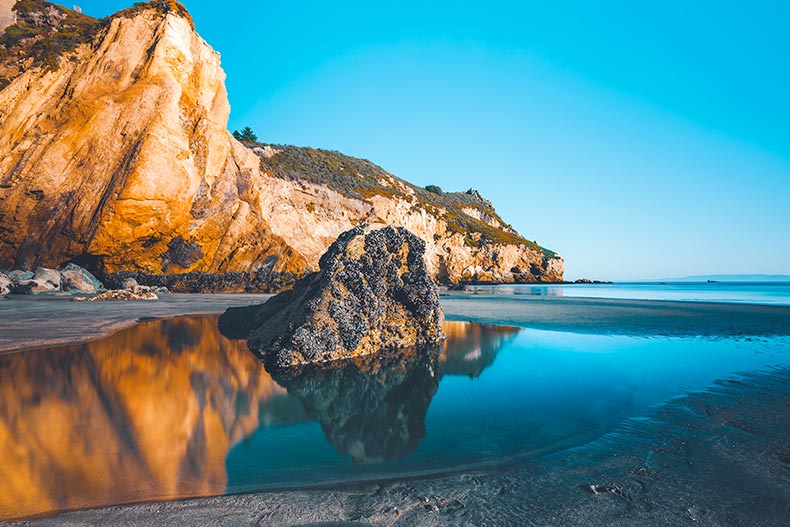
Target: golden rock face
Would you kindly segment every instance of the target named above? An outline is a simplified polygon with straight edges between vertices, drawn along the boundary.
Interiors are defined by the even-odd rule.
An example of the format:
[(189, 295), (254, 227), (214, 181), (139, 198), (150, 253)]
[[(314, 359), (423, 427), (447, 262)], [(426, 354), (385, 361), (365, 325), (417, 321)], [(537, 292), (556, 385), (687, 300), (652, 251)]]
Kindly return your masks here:
[(0, 0), (0, 33), (8, 26), (14, 23), (16, 18), (12, 9), (17, 0)]
[(5, 205), (1, 222), (6, 232), (0, 250), (2, 264), (10, 267), (57, 266), (74, 257), (86, 253), (99, 257), (106, 271), (132, 269), (155, 273), (192, 271), (222, 272), (238, 269), (253, 269), (271, 254), (280, 257), (276, 269), (302, 270), (306, 264), (271, 232), (257, 205), (261, 191), (256, 156), (234, 141), (226, 129), (229, 108), (219, 56), (195, 33), (185, 18), (146, 11), (132, 18), (115, 18), (97, 39), (95, 50), (83, 45), (54, 71), (28, 70), (0, 92), (0, 137), (4, 138), (0, 163), (0, 197)]
[[(447, 223), (418, 203), (405, 187), (396, 194), (357, 198), (344, 195), (325, 185), (279, 178), (261, 168), (261, 158), (227, 133), (229, 107), (219, 55), (197, 35), (187, 18), (144, 8), (134, 15), (114, 17), (97, 35), (92, 45), (81, 45), (63, 55), (56, 69), (28, 68), (0, 92), (0, 267), (29, 269), (38, 266), (57, 268), (74, 258), (92, 262), (104, 272), (133, 271), (151, 274), (175, 274), (196, 271), (212, 273), (265, 270), (298, 274), (317, 269), (319, 257), (340, 233), (369, 220), (409, 229), (426, 241), (428, 270), (439, 279), (453, 281), (465, 279), (513, 281), (512, 269), (546, 268), (543, 253), (518, 244), (493, 243), (470, 247), (464, 234), (450, 230)], [(548, 280), (562, 279), (561, 259), (544, 274)]]

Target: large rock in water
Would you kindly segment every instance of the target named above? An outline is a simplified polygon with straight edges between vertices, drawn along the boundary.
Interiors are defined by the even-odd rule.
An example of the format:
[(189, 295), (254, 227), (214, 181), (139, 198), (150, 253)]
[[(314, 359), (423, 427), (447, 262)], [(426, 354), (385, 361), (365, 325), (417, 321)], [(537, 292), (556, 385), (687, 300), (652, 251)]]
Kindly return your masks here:
[(404, 228), (383, 227), (379, 226), (359, 226), (344, 233), (334, 242), (320, 260), (320, 270), (297, 282), (293, 289), (277, 295), (261, 306), (229, 309), (219, 322), (224, 333), (239, 337), (249, 335), (248, 346), (268, 363), (281, 367), (332, 360), (374, 353), (382, 349), (429, 345), (441, 342), (445, 337), (441, 325), (443, 317), (436, 286), (426, 270), (424, 259), (425, 243)]

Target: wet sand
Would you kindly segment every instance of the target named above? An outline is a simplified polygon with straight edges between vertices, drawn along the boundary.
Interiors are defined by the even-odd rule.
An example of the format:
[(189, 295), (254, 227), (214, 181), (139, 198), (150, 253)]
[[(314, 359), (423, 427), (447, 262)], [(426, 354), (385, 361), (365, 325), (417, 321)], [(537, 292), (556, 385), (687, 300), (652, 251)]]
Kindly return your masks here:
[[(442, 294), (441, 300), (447, 319), (514, 325), (539, 329), (589, 333), (649, 336), (765, 337), (790, 335), (790, 306), (775, 306), (744, 304), (540, 297), (514, 299), (505, 297)], [(100, 338), (146, 318), (158, 318), (192, 314), (222, 313), (229, 307), (265, 302), (270, 296), (250, 294), (166, 294), (159, 301), (137, 302), (73, 302), (63, 297), (13, 297), (0, 300), (0, 353), (35, 347), (78, 342)]]
[(377, 525), (402, 526), (469, 525), (582, 526), (599, 525), (626, 526), (687, 525), (784, 527), (790, 512), (790, 371), (782, 370), (720, 382), (711, 390), (682, 397), (656, 408), (648, 419), (629, 420), (614, 432), (587, 445), (498, 473), (478, 473), (323, 490), (274, 492), (113, 507), (69, 513), (20, 523), (32, 526), (54, 526), (117, 525), (121, 526), (252, 525)]
[(478, 322), (506, 324), (549, 330), (604, 334), (616, 334), (640, 336), (692, 336), (715, 337), (790, 336), (790, 306), (726, 303), (691, 302), (555, 297), (524, 297), (518, 298), (488, 295), (444, 295), (441, 300), (448, 319), (466, 319)]
[(82, 342), (103, 337), (148, 318), (163, 318), (191, 314), (211, 314), (222, 313), (229, 307), (265, 302), (271, 295), (245, 294), (163, 294), (158, 301), (72, 302), (69, 297), (21, 296), (10, 296), (4, 299), (0, 297), (0, 354), (21, 349)]

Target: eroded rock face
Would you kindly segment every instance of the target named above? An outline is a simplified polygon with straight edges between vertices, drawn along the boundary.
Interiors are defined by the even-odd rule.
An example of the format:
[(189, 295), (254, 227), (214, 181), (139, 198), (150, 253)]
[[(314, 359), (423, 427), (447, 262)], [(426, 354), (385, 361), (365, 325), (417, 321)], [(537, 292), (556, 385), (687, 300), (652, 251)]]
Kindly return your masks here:
[(110, 19), (92, 43), (74, 48), (54, 69), (29, 68), (0, 90), (0, 212), (0, 265), (11, 268), (58, 267), (79, 256), (92, 258), (102, 272), (132, 270), (155, 274), (197, 271), (216, 273), (239, 270), (254, 271), (273, 255), (275, 270), (305, 270), (306, 262), (272, 234), (258, 207), (261, 189), (257, 156), (233, 139), (226, 129), (229, 109), (219, 57), (196, 33), (186, 17), (152, 8)]
[(377, 226), (359, 226), (342, 234), (321, 258), (319, 271), (297, 282), (293, 289), (277, 295), (261, 306), (228, 309), (221, 322), (222, 331), (237, 337), (249, 332), (248, 346), (267, 362), (280, 367), (327, 361), (375, 353), (383, 349), (437, 344), (445, 338), (442, 329), (443, 313), (439, 303), (437, 287), (425, 269), (423, 241), (405, 229)]
[(16, 19), (15, 15), (12, 9), (17, 0), (0, 0), (0, 33), (8, 26), (15, 23)]

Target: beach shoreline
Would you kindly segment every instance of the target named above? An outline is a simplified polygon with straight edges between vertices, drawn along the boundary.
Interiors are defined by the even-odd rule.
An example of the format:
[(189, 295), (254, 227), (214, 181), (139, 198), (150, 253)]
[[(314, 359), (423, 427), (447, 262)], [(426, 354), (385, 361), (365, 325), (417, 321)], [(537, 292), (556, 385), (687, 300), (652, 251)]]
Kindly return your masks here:
[[(447, 319), (499, 324), (554, 331), (641, 336), (697, 336), (715, 338), (738, 338), (790, 336), (790, 306), (748, 304), (550, 297), (511, 297), (491, 295), (444, 294), (439, 297)], [(30, 349), (79, 343), (104, 337), (146, 319), (223, 313), (228, 307), (264, 303), (272, 295), (254, 294), (165, 294), (157, 301), (87, 303), (70, 301), (67, 297), (38, 297), (18, 296), (0, 300), (0, 355)]]

